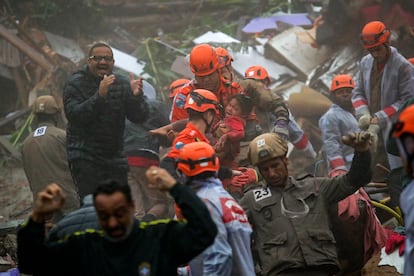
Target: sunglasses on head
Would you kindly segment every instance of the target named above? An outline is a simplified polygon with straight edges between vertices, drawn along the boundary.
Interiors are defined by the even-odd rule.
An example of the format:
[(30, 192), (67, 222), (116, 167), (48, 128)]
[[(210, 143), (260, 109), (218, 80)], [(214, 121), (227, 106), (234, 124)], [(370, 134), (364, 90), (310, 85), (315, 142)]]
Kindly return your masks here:
[(376, 34), (360, 34), (360, 38), (361, 42), (365, 45), (372, 45), (378, 43), (380, 37), (389, 31), (387, 30), (389, 29), (385, 29), (381, 32)]
[(103, 59), (108, 62), (114, 61), (113, 60), (113, 56), (99, 56), (93, 55), (88, 58), (91, 59), (95, 61), (96, 62), (98, 62), (102, 60)]
[(190, 91), (190, 96), (198, 106), (201, 106), (203, 104), (213, 104), (217, 109), (220, 113), (220, 114), (224, 114), (224, 107), (220, 104), (215, 101), (208, 99), (197, 93), (193, 91), (191, 93)]

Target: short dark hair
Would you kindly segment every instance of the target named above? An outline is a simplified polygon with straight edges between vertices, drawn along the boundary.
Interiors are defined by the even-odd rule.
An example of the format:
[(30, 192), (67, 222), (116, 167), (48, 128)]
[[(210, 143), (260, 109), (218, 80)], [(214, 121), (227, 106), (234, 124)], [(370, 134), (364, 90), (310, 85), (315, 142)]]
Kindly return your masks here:
[(88, 53), (88, 57), (92, 56), (92, 51), (96, 48), (101, 47), (105, 47), (109, 48), (113, 56), (113, 52), (111, 47), (106, 42), (100, 41), (101, 42), (97, 42), (93, 44), (90, 48)]
[(117, 180), (113, 179), (109, 179), (104, 181), (100, 183), (93, 194), (93, 201), (95, 202), (96, 197), (101, 194), (107, 195), (111, 195), (115, 193), (116, 192), (121, 192), (125, 197), (129, 203), (132, 203), (132, 199), (131, 190), (128, 184), (123, 184), (121, 183)]

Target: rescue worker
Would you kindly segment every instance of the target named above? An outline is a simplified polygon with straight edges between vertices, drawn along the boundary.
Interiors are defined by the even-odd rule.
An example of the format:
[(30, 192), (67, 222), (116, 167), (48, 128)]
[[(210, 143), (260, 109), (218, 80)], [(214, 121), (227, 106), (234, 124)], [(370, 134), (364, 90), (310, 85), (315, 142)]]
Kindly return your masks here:
[(404, 275), (414, 275), (414, 199), (414, 179), (413, 181), (414, 173), (414, 108), (413, 104), (402, 111), (394, 125), (393, 124), (392, 134), (396, 141), (401, 158), (408, 175), (411, 179), (410, 183), (406, 185), (401, 194), (400, 201), (400, 205), (404, 215), (405, 235), (406, 233), (404, 255)]
[(354, 133), (344, 137), (343, 142), (353, 147), (355, 151), (350, 171), (346, 174), (335, 178), (318, 178), (307, 176), (300, 179), (295, 179), (289, 175), (287, 168), (287, 142), (275, 133), (266, 133), (258, 136), (250, 143), (248, 155), (251, 164), (257, 167), (264, 180), (260, 183), (261, 187), (248, 191), (240, 202), (246, 213), (253, 228), (253, 237), (254, 249), (258, 254), (256, 261), (260, 268), (261, 275), (334, 275), (338, 270), (338, 261), (334, 237), (331, 231), (328, 216), (328, 208), (351, 194), (370, 181), (371, 177), (369, 145), (370, 146), (370, 134), (366, 132)]
[(221, 182), (217, 177), (220, 164), (219, 160), (215, 153), (214, 149), (208, 143), (202, 142), (194, 142), (184, 146), (179, 152), (177, 163), (177, 169), (185, 178), (185, 184), (189, 186), (203, 201), (208, 207), (210, 214), (218, 229), (218, 233), (214, 243), (189, 263), (191, 275), (215, 275), (226, 276), (230, 275), (239, 276), (250, 276), (254, 275), (254, 268), (250, 243), (250, 239), (252, 230), (244, 211), (232, 196), (226, 191), (225, 191)]
[(131, 72), (129, 81), (120, 75), (113, 73), (115, 59), (111, 48), (107, 43), (99, 42), (91, 46), (88, 54), (87, 65), (72, 75), (64, 86), (63, 99), (66, 117), (68, 121), (67, 130), (67, 148), (69, 163), (73, 179), (79, 191), (81, 199), (88, 194), (93, 193), (96, 184), (110, 177), (120, 179), (121, 183), (126, 183), (128, 168), (128, 164), (123, 152), (123, 135), (126, 118), (136, 123), (144, 122), (147, 118), (148, 108), (144, 100), (142, 91), (143, 85), (142, 79), (136, 80)]
[[(180, 94), (179, 91), (185, 86), (190, 84), (191, 80), (186, 79), (182, 78), (184, 79), (178, 79), (173, 81), (169, 86), (169, 98), (171, 102), (170, 112), (169, 117), (170, 122), (174, 122), (182, 119), (183, 118), (187, 118), (187, 113), (184, 108), (185, 101), (186, 99), (186, 95)], [(174, 103), (176, 106), (176, 108), (174, 108)]]
[(51, 182), (59, 183), (66, 195), (66, 200), (62, 209), (63, 213), (54, 215), (54, 223), (64, 214), (79, 208), (80, 201), (76, 186), (73, 182), (69, 168), (66, 149), (66, 132), (62, 129), (58, 128), (57, 125), (61, 110), (53, 96), (49, 95), (37, 97), (32, 106), (32, 111), (37, 122), (37, 126), (34, 132), (30, 133), (23, 143), (21, 152), (22, 154), (23, 167), (29, 183), (33, 195), (34, 203), (36, 200), (37, 194), (47, 186)]
[(91, 229), (76, 233), (55, 243), (45, 243), (45, 219), (50, 213), (58, 210), (63, 206), (64, 196), (59, 186), (53, 183), (40, 192), (29, 220), (22, 226), (17, 235), (18, 256), (19, 270), (23, 273), (37, 275), (176, 275), (178, 265), (186, 263), (203, 251), (214, 242), (217, 232), (217, 228), (205, 205), (190, 188), (179, 183), (164, 170), (152, 165), (146, 175), (152, 187), (165, 191), (169, 191), (181, 209), (188, 222), (181, 222), (170, 220), (161, 220), (148, 223), (141, 223), (134, 218), (135, 209), (129, 186), (125, 183), (120, 183), (116, 180), (108, 180), (98, 186), (93, 196), (93, 201), (102, 231)]
[[(344, 199), (330, 208), (332, 227), (337, 243), (339, 259), (341, 263), (341, 272), (346, 273), (360, 270), (366, 262), (384, 246), (387, 239), (387, 233), (380, 223), (370, 203), (370, 199), (364, 189), (360, 188), (357, 192)], [(329, 97), (333, 103), (326, 113), (319, 119), (319, 125), (322, 135), (329, 176), (334, 177), (347, 173), (350, 169), (354, 152), (353, 148), (343, 143), (341, 138), (347, 134), (359, 131), (358, 122), (354, 115), (354, 111), (351, 100), (352, 94), (352, 90), (355, 86), (354, 81), (350, 75), (342, 74), (336, 76), (332, 79)], [(355, 233), (350, 236), (349, 233)]]
[[(386, 132), (391, 122), (390, 118), (397, 112), (401, 104), (414, 96), (414, 69), (405, 57), (400, 54), (396, 48), (390, 46), (390, 37), (391, 33), (384, 23), (379, 21), (371, 21), (364, 26), (361, 32), (360, 37), (363, 47), (370, 53), (361, 59), (353, 93), (352, 101), (359, 124), (360, 129), (369, 131), (375, 137), (373, 146), (377, 149), (373, 155), (373, 166), (380, 164), (391, 170), (401, 167), (401, 162), (398, 156), (386, 154), (385, 145)], [(377, 178), (377, 175), (375, 170), (373, 181), (378, 182), (385, 181), (380, 174)]]
[(177, 135), (172, 143), (172, 147), (165, 158), (161, 162), (161, 167), (165, 168), (169, 173), (175, 177), (177, 177), (175, 160), (178, 156), (180, 148), (187, 144), (194, 142), (203, 142), (210, 143), (206, 135), (209, 131), (215, 121), (216, 116), (219, 114), (222, 107), (219, 103), (216, 96), (211, 92), (205, 89), (197, 89), (188, 94), (184, 108), (188, 112), (189, 119), (184, 130), (183, 130)]
[(245, 79), (240, 83), (245, 93), (252, 98), (255, 107), (254, 111), (257, 115), (261, 127), (264, 132), (272, 131), (279, 134), (282, 138), (287, 139), (289, 134), (288, 128), (289, 118), (289, 112), (282, 98), (272, 94), (269, 88), (271, 81), (267, 71), (263, 66), (254, 65), (245, 70)]
[[(171, 121), (173, 122), (189, 118), (186, 113), (182, 111), (188, 95), (193, 89), (205, 89), (214, 93), (222, 106), (226, 106), (228, 103), (228, 99), (231, 95), (236, 94), (241, 92), (241, 87), (237, 84), (228, 79), (229, 75), (227, 73), (225, 78), (221, 73), (223, 68), (227, 66), (223, 58), (219, 57), (215, 48), (208, 44), (201, 44), (196, 46), (191, 50), (189, 58), (190, 68), (194, 76), (194, 80), (187, 85), (183, 86), (176, 94), (172, 106), (171, 115)], [(223, 55), (222, 50), (218, 51)]]

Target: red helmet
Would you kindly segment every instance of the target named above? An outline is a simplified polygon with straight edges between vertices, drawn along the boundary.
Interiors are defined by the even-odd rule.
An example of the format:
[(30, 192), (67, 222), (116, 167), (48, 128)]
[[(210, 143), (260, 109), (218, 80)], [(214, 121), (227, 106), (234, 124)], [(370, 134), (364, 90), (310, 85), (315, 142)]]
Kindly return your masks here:
[(187, 100), (184, 107), (185, 110), (190, 109), (191, 109), (198, 112), (205, 112), (208, 110), (214, 110), (218, 115), (222, 108), (218, 101), (217, 97), (211, 91), (204, 89), (195, 89), (187, 96)]
[(212, 146), (205, 142), (195, 142), (184, 145), (183, 147), (179, 152), (178, 160), (176, 160), (177, 164), (177, 169), (181, 171), (184, 175), (189, 176), (193, 176), (198, 175), (204, 172), (217, 172), (219, 168), (219, 160), (215, 153), (215, 151)]
[(176, 80), (172, 81), (169, 87), (169, 96), (170, 98), (174, 98), (177, 93), (180, 89), (191, 81), (187, 79), (178, 79)]
[(271, 81), (269, 75), (267, 71), (264, 67), (257, 65), (256, 66), (252, 66), (248, 68), (245, 72), (245, 78), (248, 79), (254, 79), (264, 81), (268, 83), (266, 84), (270, 84)]
[(332, 80), (330, 91), (331, 92), (333, 92), (337, 90), (338, 89), (345, 87), (354, 88), (355, 86), (354, 82), (351, 76), (346, 74), (342, 74), (344, 75), (336, 75)]
[(219, 58), (219, 67), (221, 68), (225, 66), (230, 65), (233, 60), (233, 58), (228, 51), (224, 48), (220, 47), (216, 47), (215, 50), (216, 53)]
[(372, 48), (388, 42), (390, 34), (390, 30), (386, 28), (385, 24), (379, 21), (371, 21), (364, 26), (360, 35), (360, 38), (363, 45), (366, 49)]
[(219, 69), (219, 59), (213, 47), (208, 44), (202, 44), (195, 46), (192, 50), (190, 54), (190, 68), (193, 73), (197, 76), (205, 76), (211, 74)]

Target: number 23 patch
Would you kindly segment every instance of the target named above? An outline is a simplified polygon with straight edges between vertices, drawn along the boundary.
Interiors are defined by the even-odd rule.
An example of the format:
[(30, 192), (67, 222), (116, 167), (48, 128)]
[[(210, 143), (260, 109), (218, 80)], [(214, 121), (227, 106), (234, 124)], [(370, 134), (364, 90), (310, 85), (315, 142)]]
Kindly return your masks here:
[(253, 190), (254, 198), (256, 202), (266, 198), (271, 197), (271, 192), (269, 188), (259, 188), (261, 189), (257, 189)]

